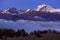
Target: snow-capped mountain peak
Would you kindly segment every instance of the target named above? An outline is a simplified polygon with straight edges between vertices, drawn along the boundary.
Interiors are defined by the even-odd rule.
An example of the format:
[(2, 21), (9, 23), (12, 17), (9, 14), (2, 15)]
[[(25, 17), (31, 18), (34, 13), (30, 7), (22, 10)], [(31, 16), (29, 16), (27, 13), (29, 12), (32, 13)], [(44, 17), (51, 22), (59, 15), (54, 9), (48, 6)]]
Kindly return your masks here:
[(3, 9), (2, 13), (13, 13), (17, 12), (17, 9), (15, 8), (8, 8), (4, 10)]
[(60, 9), (56, 9), (48, 5), (44, 4), (40, 5), (39, 5), (33, 10), (37, 11), (41, 11), (50, 12), (52, 13), (53, 12), (60, 12)]
[(11, 13), (7, 11), (10, 9), (9, 8), (8, 8), (4, 10), (0, 13)]
[(42, 11), (54, 9), (54, 8), (51, 7), (51, 6), (44, 4), (40, 5), (38, 5), (35, 10), (38, 11), (42, 10), (40, 11)]

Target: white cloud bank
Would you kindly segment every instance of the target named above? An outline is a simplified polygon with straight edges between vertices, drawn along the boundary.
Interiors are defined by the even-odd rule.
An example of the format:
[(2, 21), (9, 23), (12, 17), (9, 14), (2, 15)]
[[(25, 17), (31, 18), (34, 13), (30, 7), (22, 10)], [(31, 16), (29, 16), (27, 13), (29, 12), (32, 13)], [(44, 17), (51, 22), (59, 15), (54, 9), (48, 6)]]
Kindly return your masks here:
[(25, 29), (27, 31), (25, 32), (30, 32), (35, 30), (39, 30), (52, 29), (53, 30), (54, 29), (58, 31), (60, 31), (60, 22), (52, 22), (54, 21), (47, 22), (37, 21), (33, 21), (23, 20), (19, 20), (15, 22), (10, 20), (10, 21), (5, 20), (1, 19), (0, 20), (0, 28), (11, 28), (15, 30), (20, 29)]

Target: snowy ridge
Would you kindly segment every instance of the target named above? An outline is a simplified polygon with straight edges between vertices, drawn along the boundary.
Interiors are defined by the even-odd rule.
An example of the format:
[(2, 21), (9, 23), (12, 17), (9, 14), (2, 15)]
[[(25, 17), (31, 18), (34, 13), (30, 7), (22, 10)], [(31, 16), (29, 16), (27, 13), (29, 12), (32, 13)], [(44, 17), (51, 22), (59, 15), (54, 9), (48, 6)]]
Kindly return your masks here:
[(51, 13), (56, 12), (60, 13), (60, 9), (57, 9), (45, 4), (40, 4), (42, 5), (39, 5), (35, 8), (33, 9), (21, 10), (20, 11), (15, 8), (9, 8), (2, 11), (1, 13), (9, 13), (7, 14), (13, 13), (17, 13), (17, 12), (22, 14), (25, 13), (32, 11), (40, 11), (51, 12)]
[(40, 5), (39, 5), (33, 10), (37, 11), (41, 11), (50, 12), (60, 12), (60, 9), (56, 9), (48, 5), (44, 4)]

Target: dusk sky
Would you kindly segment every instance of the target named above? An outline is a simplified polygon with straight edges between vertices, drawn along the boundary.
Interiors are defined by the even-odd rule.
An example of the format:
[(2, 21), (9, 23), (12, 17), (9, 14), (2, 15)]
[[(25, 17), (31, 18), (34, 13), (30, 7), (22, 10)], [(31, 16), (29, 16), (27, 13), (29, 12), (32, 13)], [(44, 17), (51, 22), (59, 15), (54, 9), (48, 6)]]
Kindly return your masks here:
[(3, 9), (10, 8), (14, 7), (18, 9), (28, 9), (28, 8), (32, 9), (41, 4), (46, 4), (51, 6), (55, 8), (60, 8), (60, 0), (0, 0), (0, 9)]

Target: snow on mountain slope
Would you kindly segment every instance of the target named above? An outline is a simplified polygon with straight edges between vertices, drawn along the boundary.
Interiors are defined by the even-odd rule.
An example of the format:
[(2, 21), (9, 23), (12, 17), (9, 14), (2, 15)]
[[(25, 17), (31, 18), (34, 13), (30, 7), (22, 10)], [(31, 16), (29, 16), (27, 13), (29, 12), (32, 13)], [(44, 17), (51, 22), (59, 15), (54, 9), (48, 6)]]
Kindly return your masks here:
[(37, 11), (41, 11), (52, 12), (60, 12), (60, 9), (56, 9), (48, 5), (44, 4), (40, 5), (39, 5), (33, 10)]
[(46, 10), (52, 13), (55, 12), (60, 12), (60, 9), (52, 9), (50, 10)]
[(27, 9), (26, 12), (28, 12), (32, 9)]
[(43, 10), (41, 11), (49, 10), (53, 9), (53, 8), (47, 5), (43, 4), (42, 5), (38, 5), (35, 10), (38, 11)]

